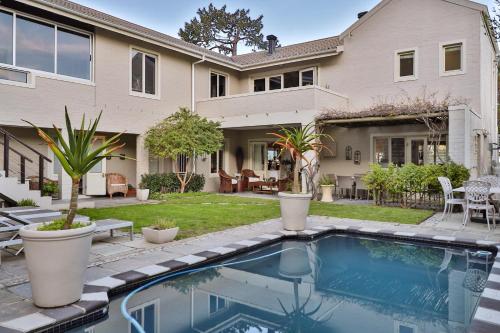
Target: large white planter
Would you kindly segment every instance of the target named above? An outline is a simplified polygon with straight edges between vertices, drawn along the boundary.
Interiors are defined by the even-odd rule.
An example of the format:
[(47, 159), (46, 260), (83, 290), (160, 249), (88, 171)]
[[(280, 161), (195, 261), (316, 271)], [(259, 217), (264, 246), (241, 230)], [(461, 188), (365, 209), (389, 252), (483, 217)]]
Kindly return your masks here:
[(169, 229), (159, 230), (147, 227), (143, 227), (142, 232), (146, 241), (151, 243), (160, 244), (166, 243), (171, 241), (174, 240), (179, 230), (179, 228), (178, 227)]
[(322, 197), (321, 201), (324, 202), (333, 202), (333, 191), (334, 185), (321, 185), (322, 193)]
[(136, 198), (140, 201), (147, 201), (148, 199), (150, 190), (148, 189), (137, 189), (136, 192)]
[(35, 224), (24, 226), (20, 229), (20, 235), (23, 240), (25, 254), (34, 303), (40, 307), (57, 307), (69, 304), (79, 300), (83, 291), (84, 274), (87, 267), (92, 238), (96, 225), (92, 223), (85, 227), (76, 229), (51, 231), (38, 231), (37, 228), (42, 224)]
[(280, 202), (281, 215), (283, 226), (285, 230), (296, 231), (301, 231), (305, 229), (306, 221), (312, 196), (313, 195), (308, 193), (306, 194), (302, 193), (298, 194), (295, 194), (287, 192), (279, 192), (278, 195)]

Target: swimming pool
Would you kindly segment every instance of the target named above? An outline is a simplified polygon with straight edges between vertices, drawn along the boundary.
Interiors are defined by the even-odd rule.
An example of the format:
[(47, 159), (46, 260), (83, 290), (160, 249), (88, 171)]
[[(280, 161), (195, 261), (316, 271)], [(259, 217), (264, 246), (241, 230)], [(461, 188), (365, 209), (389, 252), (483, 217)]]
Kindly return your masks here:
[[(361, 237), (345, 234), (336, 234), (309, 241), (284, 241), (224, 261), (228, 263), (271, 255), (262, 259), (186, 275), (153, 286), (135, 295), (127, 305), (128, 312), (144, 326), (146, 333), (173, 332), (221, 332), (225, 333), (262, 332), (358, 332), (383, 333), (466, 332), (491, 269), (493, 258), (484, 251), (455, 247), (443, 247), (420, 243)], [(108, 333), (138, 332), (120, 313), (120, 305), (125, 295), (113, 299), (109, 307), (109, 316), (100, 322), (77, 329), (71, 332)]]

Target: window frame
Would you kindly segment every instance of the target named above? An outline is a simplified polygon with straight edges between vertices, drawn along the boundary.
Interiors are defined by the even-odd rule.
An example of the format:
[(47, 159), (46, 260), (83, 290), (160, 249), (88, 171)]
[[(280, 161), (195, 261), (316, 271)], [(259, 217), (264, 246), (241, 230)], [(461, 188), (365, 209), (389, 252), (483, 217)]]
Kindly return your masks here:
[[(444, 42), (439, 43), (439, 72), (441, 77), (450, 76), (461, 75), (466, 74), (466, 63), (467, 65), (466, 56), (466, 42), (465, 38), (460, 40), (456, 40)], [(456, 45), (457, 44), (461, 44), (461, 70), (455, 70), (445, 71), (445, 47)]]
[[(316, 68), (314, 67), (310, 67), (308, 68), (307, 68), (299, 70), (299, 87), (316, 86)], [(307, 72), (308, 71), (312, 71), (313, 73), (313, 84), (311, 85), (303, 85), (302, 78), (303, 72)], [(289, 87), (288, 89), (290, 89)], [(282, 85), (283, 87), (283, 84)]]
[[(429, 160), (429, 148), (430, 144), (428, 135), (421, 132), (415, 132), (385, 133), (374, 133), (370, 134), (370, 157), (369, 159), (370, 163), (377, 163), (375, 160), (375, 146), (374, 146), (376, 138), (388, 138), (388, 160), (387, 164), (393, 163), (392, 158), (392, 148), (391, 146), (392, 138), (404, 138), (405, 142), (405, 160), (404, 164), (411, 163), (411, 146), (408, 145), (411, 144), (411, 140), (424, 139), (424, 165), (435, 164), (433, 161)], [(448, 133), (444, 133), (444, 137), (446, 137), (447, 153), (449, 149)], [(379, 164), (383, 167), (387, 167), (381, 164)]]
[[(317, 86), (318, 71), (318, 67), (312, 66), (314, 67), (310, 67), (301, 69), (296, 69), (282, 72), (274, 74), (263, 75), (251, 77), (249, 79), (249, 89), (250, 93), (255, 94), (259, 94), (271, 92), (287, 90), (292, 89), (297, 89), (305, 87), (312, 87)], [(293, 87), (285, 88), (284, 85), (284, 74), (291, 72), (298, 72), (299, 76), (299, 84), (297, 87)], [(302, 85), (302, 72), (313, 71), (313, 85)], [(281, 85), (280, 89), (276, 89), (270, 90), (270, 77), (281, 77)], [(254, 80), (265, 79), (265, 91), (254, 92)]]
[[(94, 85), (95, 69), (94, 63), (95, 45), (94, 33), (90, 32), (50, 20), (42, 18), (6, 7), (0, 5), (0, 10), (13, 14), (13, 64), (0, 63), (3, 68), (26, 72), (28, 72), (30, 81), (26, 84), (13, 83), (6, 80), (0, 80), (1, 84), (20, 86), (32, 88), (34, 87), (34, 78), (39, 77), (89, 85)], [(54, 35), (55, 39), (54, 48), (54, 72), (50, 72), (28, 68), (16, 65), (16, 44), (17, 16), (23, 17), (30, 20), (50, 25), (54, 27)], [(58, 28), (84, 35), (89, 36), (89, 55), (90, 59), (89, 64), (89, 80), (56, 73), (57, 69), (58, 43), (57, 38), (58, 32)]]
[[(218, 171), (221, 169), (226, 170), (227, 168), (227, 150), (226, 148), (229, 142), (225, 139), (223, 142), (223, 146), (216, 152), (217, 167), (215, 173), (212, 173), (212, 163), (211, 165), (212, 160), (211, 159), (212, 155), (211, 153), (208, 157), (209, 163), (209, 175), (213, 177), (218, 176)], [(220, 157), (219, 155), (222, 150), (223, 158), (223, 163), (222, 169), (220, 165), (219, 166)]]
[[(151, 50), (136, 46), (131, 44), (129, 47), (129, 80), (128, 78), (129, 95), (131, 96), (152, 99), (161, 100), (161, 81), (160, 77), (161, 69), (161, 57), (159, 53)], [(142, 92), (137, 92), (132, 89), (132, 52), (134, 51), (140, 52), (143, 54), (142, 61)], [(149, 56), (155, 57), (156, 61), (155, 72), (155, 94), (150, 94), (145, 92), (146, 87), (145, 84), (146, 77), (145, 76), (145, 63), (146, 55)]]
[[(394, 51), (394, 82), (401, 82), (418, 80), (419, 60), (418, 62), (419, 56), (418, 47), (413, 47), (411, 48), (399, 49)], [(400, 76), (400, 56), (405, 53), (409, 53), (413, 52), (414, 56), (413, 61), (413, 75), (407, 76)]]
[[(230, 96), (229, 88), (230, 86), (230, 77), (228, 73), (217, 70), (211, 69), (209, 69), (208, 82), (208, 95), (209, 99), (224, 98)], [(217, 96), (212, 98), (211, 93), (211, 78), (212, 74), (216, 74), (217, 76)], [(224, 76), (225, 78), (225, 95), (223, 96), (219, 96), (219, 76)], [(253, 86), (252, 89), (253, 91)]]
[[(160, 331), (160, 300), (161, 299), (157, 298), (152, 300), (138, 305), (127, 309), (128, 314), (132, 316), (132, 312), (139, 310), (141, 310), (143, 314), (144, 313), (144, 309), (148, 306), (152, 304), (156, 305), (155, 306), (155, 333), (159, 333)], [(128, 322), (128, 333), (132, 332), (131, 326), (132, 328), (132, 326), (131, 322)], [(142, 315), (141, 319), (144, 319), (144, 315)], [(143, 323), (138, 323), (142, 325), (143, 327)]]

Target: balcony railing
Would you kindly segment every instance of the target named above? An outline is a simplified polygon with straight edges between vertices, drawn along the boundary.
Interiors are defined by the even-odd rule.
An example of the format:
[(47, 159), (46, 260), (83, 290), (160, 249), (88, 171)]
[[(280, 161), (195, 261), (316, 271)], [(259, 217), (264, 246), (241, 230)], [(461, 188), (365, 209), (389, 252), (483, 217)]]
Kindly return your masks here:
[(199, 114), (205, 117), (214, 119), (238, 116), (250, 116), (260, 114), (266, 114), (301, 111), (309, 111), (318, 113), (327, 108), (337, 108), (346, 107), (348, 103), (348, 98), (327, 89), (316, 86), (307, 86), (302, 87), (256, 93), (249, 93), (199, 100), (196, 105), (196, 109)]

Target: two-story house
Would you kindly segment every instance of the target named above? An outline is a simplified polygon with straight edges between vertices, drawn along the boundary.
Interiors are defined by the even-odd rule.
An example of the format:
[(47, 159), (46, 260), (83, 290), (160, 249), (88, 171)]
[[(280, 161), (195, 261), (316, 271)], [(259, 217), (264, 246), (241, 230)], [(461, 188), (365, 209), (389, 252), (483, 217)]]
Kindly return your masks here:
[[(237, 156), (243, 156), (243, 167), (265, 176), (281, 177), (289, 166), (285, 157), (279, 157), (269, 132), (278, 130), (280, 126), (300, 126), (319, 120), (323, 129), (336, 139), (331, 152), (321, 157), (321, 173), (348, 177), (365, 173), (371, 163), (438, 163), (447, 157), (472, 169), (474, 174), (490, 173), (492, 161), (496, 159), (497, 127), (496, 105), (497, 91), (497, 44), (491, 32), (487, 7), (469, 0), (384, 0), (368, 12), (360, 14), (353, 24), (338, 36), (275, 48), (271, 37), (270, 50), (229, 57), (186, 43), (178, 39), (66, 0), (1, 0), (0, 8), (0, 126), (24, 143), (53, 161), (49, 151), (22, 119), (27, 119), (44, 128), (50, 128), (52, 124), (63, 127), (63, 110), (66, 105), (75, 120), (84, 113), (91, 118), (103, 111), (99, 138), (125, 131), (124, 140), (127, 145), (118, 153), (136, 160), (113, 158), (104, 161), (88, 174), (82, 185), (82, 194), (105, 195), (105, 172), (118, 172), (127, 176), (129, 184), (136, 185), (142, 174), (186, 168), (184, 161), (159, 160), (149, 156), (143, 144), (145, 130), (184, 105), (201, 115), (220, 122), (226, 138), (222, 149), (213, 155), (198, 157), (196, 170), (207, 177), (206, 190), (216, 190), (219, 182), (217, 171), (222, 168), (232, 175), (238, 171)], [(34, 151), (10, 139), (9, 152), (4, 154), (10, 162), (6, 174), (19, 174), (20, 155), (33, 157)], [(43, 166), (44, 175), (60, 181), (64, 196), (69, 195), (69, 181), (56, 163), (44, 161)], [(38, 155), (25, 162), (27, 174), (39, 174)], [(437, 142), (425, 119), (442, 124)]]

